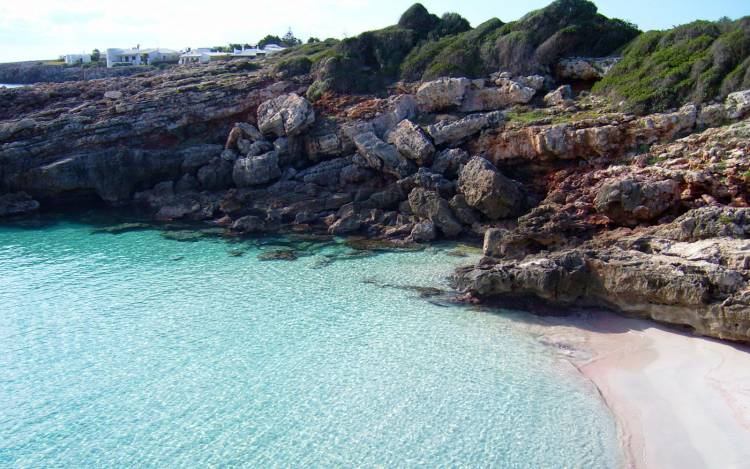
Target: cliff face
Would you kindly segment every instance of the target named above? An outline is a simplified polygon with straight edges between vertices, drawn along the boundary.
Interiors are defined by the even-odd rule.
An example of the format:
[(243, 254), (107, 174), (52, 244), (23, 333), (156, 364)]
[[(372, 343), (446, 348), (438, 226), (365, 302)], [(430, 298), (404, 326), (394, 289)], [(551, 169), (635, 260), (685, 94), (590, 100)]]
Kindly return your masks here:
[(184, 166), (197, 165), (219, 155), (227, 127), (235, 121), (247, 119), (261, 102), (285, 90), (294, 89), (294, 83), (284, 81), (264, 88), (264, 80), (259, 74), (233, 73), (222, 66), (199, 70), (185, 69), (172, 73), (153, 73), (135, 77), (79, 82), (0, 91), (0, 98), (4, 105), (0, 115), (3, 120), (0, 124), (0, 187), (5, 192), (25, 191), (39, 199), (49, 199), (61, 196), (95, 194), (107, 202), (122, 203), (130, 201), (135, 190), (181, 174)]
[(304, 98), (312, 79), (308, 76), (279, 81), (267, 70), (249, 72), (229, 63), (121, 78), (0, 91), (0, 214), (9, 215), (32, 211), (51, 203), (95, 197), (112, 204), (138, 204), (162, 220), (186, 219), (211, 221), (234, 233), (291, 231), (364, 236), (389, 245), (409, 245), (444, 238), (484, 238), (486, 257), (479, 265), (456, 272), (455, 283), (470, 298), (485, 300), (531, 296), (569, 306), (593, 304), (689, 327), (704, 335), (750, 341), (748, 214), (750, 92), (734, 93), (725, 103), (702, 106), (690, 105), (665, 113), (642, 116), (623, 114), (596, 96), (577, 96), (548, 77), (498, 73), (481, 80), (446, 78), (420, 83), (402, 83), (385, 97), (326, 94), (313, 105)]

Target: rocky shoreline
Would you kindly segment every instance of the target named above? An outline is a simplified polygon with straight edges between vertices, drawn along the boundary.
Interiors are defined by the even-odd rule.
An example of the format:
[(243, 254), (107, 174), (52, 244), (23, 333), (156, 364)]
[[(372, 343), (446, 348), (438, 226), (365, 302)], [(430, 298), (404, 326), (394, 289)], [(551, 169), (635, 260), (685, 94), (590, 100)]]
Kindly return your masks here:
[[(146, 208), (158, 220), (205, 220), (234, 233), (298, 232), (364, 236), (394, 246), (459, 238), (484, 242), (485, 258), (475, 266), (456, 271), (454, 282), (470, 302), (530, 296), (564, 306), (594, 305), (691, 328), (701, 335), (750, 342), (750, 209), (746, 208), (750, 175), (750, 91), (734, 93), (723, 103), (688, 105), (669, 113), (640, 116), (619, 112), (616, 105), (586, 92), (577, 94), (561, 79), (498, 73), (484, 79), (450, 78), (391, 86), (387, 95), (346, 95), (327, 93), (313, 104), (304, 97), (315, 78), (309, 74), (283, 80), (268, 68), (250, 72), (230, 63), (105, 79), (0, 91), (0, 215), (20, 215), (48, 206), (102, 201), (113, 206), (135, 205)], [(586, 62), (569, 59), (561, 65), (573, 79)]]
[(103, 66), (90, 67), (67, 65), (60, 63), (49, 63), (32, 61), (28, 62), (4, 63), (0, 64), (0, 83), (22, 84), (53, 83), (75, 82), (76, 81), (129, 76), (136, 74), (156, 70), (150, 66), (107, 68)]

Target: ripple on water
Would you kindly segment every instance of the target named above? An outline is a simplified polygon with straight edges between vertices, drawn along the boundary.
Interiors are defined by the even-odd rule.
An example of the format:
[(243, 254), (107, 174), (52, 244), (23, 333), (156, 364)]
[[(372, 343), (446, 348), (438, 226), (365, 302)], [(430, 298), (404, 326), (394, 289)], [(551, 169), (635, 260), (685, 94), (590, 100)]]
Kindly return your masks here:
[[(137, 225), (91, 234), (92, 227), (58, 220), (39, 229), (0, 226), (0, 465), (15, 467), (106, 467), (223, 466), (404, 467), (421, 466), (504, 467), (616, 467), (620, 461), (613, 421), (594, 391), (565, 364), (516, 325), (511, 314), (493, 314), (431, 300), (446, 290), (445, 277), (454, 266), (470, 262), (476, 252), (459, 246), (400, 252), (362, 250), (330, 240), (264, 238), (229, 242), (216, 236), (201, 236), (184, 243), (163, 237), (160, 230)], [(294, 262), (261, 262), (259, 254), (284, 249), (302, 253)]]

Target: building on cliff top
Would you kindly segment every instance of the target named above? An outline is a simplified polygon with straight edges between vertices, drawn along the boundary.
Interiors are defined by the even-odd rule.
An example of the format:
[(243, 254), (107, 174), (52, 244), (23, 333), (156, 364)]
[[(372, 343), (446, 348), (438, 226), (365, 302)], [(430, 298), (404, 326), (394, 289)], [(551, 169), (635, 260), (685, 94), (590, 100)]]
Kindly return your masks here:
[(108, 48), (106, 54), (108, 69), (115, 66), (132, 65), (151, 65), (157, 63), (175, 63), (179, 61), (180, 56), (180, 52), (174, 50), (162, 48), (155, 48), (141, 49), (139, 45), (134, 48), (128, 49), (112, 48)]
[(64, 56), (64, 60), (67, 65), (71, 65), (82, 64), (91, 62), (91, 54), (68, 54)]
[(227, 52), (218, 52), (211, 49), (213, 48), (197, 48), (184, 53), (179, 56), (179, 64), (200, 64), (207, 63), (213, 60), (240, 58), (252, 58), (261, 57), (278, 53), (286, 48), (274, 44), (270, 44), (262, 48), (253, 47), (251, 48), (234, 49), (231, 53)]

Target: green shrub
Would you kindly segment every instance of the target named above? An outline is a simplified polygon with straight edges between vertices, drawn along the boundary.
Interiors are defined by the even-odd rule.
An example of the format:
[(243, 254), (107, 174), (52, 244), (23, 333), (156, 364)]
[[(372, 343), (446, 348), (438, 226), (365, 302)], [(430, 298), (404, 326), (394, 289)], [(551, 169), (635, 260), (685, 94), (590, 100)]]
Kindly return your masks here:
[(294, 56), (281, 61), (274, 67), (274, 71), (288, 77), (303, 75), (309, 73), (311, 69), (312, 63), (311, 59), (306, 56)]
[(750, 85), (748, 70), (750, 63), (750, 17), (734, 21), (715, 22), (699, 21), (664, 31), (653, 31), (643, 34), (625, 48), (623, 58), (593, 90), (598, 93), (608, 95), (617, 100), (625, 101), (630, 111), (641, 112), (665, 111), (689, 102), (701, 103), (724, 98), (730, 93)]
[(440, 19), (435, 14), (430, 14), (426, 8), (421, 3), (417, 3), (413, 5), (402, 14), (398, 22), (398, 27), (412, 30), (420, 38), (424, 38), (440, 23)]

